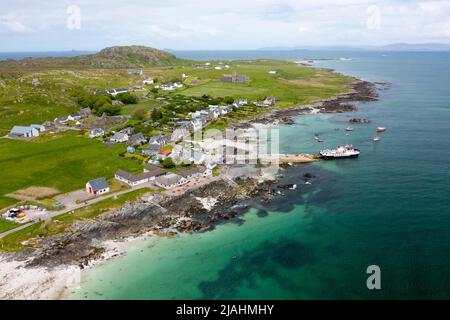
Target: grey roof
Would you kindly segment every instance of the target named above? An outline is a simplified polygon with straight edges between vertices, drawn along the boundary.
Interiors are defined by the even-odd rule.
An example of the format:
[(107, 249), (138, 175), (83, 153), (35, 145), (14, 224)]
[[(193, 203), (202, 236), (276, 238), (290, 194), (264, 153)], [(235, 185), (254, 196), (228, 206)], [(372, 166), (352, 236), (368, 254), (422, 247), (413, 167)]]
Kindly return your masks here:
[(175, 184), (177, 184), (183, 177), (177, 174), (171, 173), (156, 178), (156, 182), (164, 186), (169, 186)]
[(154, 165), (148, 164), (145, 167), (145, 171), (148, 171), (146, 172), (152, 175), (150, 176), (155, 176), (155, 177), (163, 175), (167, 173), (166, 171), (159, 167)]
[(123, 133), (118, 132), (120, 133), (115, 133), (112, 138), (114, 140), (120, 140), (124, 139), (126, 135), (127, 134)]
[(191, 167), (181, 168), (177, 170), (177, 174), (186, 178), (194, 174), (201, 173), (202, 173), (207, 169), (203, 166), (193, 166)]
[(94, 192), (104, 189), (105, 189), (109, 187), (108, 183), (105, 178), (99, 178), (97, 179), (91, 180), (88, 182), (91, 186)]
[(136, 144), (140, 143), (146, 140), (144, 135), (142, 133), (138, 133), (129, 137), (129, 143)]
[[(136, 182), (151, 178), (152, 177), (153, 177), (156, 175), (152, 172), (145, 172), (138, 174), (133, 174), (123, 170), (118, 170), (116, 173), (117, 176), (121, 177), (130, 182)], [(163, 171), (163, 175), (165, 172), (166, 171)]]
[(33, 128), (28, 126), (29, 127), (23, 126), (14, 126), (11, 131), (12, 134), (25, 134), (31, 132)]

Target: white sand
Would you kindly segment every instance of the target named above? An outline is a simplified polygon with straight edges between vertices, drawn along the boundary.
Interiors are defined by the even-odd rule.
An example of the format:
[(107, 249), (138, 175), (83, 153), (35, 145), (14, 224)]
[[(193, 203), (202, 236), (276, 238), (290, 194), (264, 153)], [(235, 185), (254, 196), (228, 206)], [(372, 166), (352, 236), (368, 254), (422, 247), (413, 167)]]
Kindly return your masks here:
[(6, 261), (6, 259), (0, 257), (0, 299), (40, 300), (57, 299), (61, 296), (66, 287), (76, 285), (81, 280), (81, 273), (79, 268), (75, 266), (54, 269), (38, 268), (24, 268), (25, 262), (11, 261)]

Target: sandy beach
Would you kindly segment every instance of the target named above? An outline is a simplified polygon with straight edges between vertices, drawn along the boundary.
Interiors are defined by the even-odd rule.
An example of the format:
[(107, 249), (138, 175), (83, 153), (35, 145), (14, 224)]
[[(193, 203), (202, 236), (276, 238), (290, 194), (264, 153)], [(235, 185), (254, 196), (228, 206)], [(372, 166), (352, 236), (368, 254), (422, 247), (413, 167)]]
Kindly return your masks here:
[(4, 257), (0, 257), (0, 300), (10, 299), (23, 300), (43, 300), (56, 299), (60, 298), (66, 287), (76, 284), (79, 281), (81, 273), (79, 268), (75, 266), (68, 266), (52, 269), (48, 269), (43, 267), (33, 268), (25, 267), (26, 262), (16, 261), (15, 260), (9, 261)]

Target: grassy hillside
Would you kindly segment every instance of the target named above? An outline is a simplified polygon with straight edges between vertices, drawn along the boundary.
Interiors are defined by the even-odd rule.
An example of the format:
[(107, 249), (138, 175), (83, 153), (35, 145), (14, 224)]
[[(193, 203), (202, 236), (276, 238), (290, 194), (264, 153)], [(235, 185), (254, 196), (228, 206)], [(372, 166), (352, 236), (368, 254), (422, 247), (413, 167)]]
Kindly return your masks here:
[(0, 139), (0, 166), (2, 170), (0, 174), (0, 208), (17, 202), (17, 200), (6, 197), (6, 194), (31, 186), (50, 187), (65, 192), (84, 188), (86, 181), (100, 177), (112, 178), (116, 170), (120, 168), (136, 172), (141, 170), (142, 166), (134, 161), (118, 157), (118, 154), (124, 150), (125, 146), (121, 145), (106, 147), (101, 142), (80, 137), (77, 132), (65, 132), (67, 133), (50, 138), (43, 137), (30, 141), (21, 141), (5, 139)]
[(19, 61), (11, 60), (0, 62), (0, 68), (5, 69), (38, 69), (61, 68), (123, 68), (142, 67), (150, 65), (168, 65), (172, 64), (177, 60), (175, 56), (165, 51), (143, 46), (117, 46), (104, 49), (97, 53), (88, 55), (84, 55), (73, 57), (55, 57), (33, 58), (26, 58)]
[[(282, 105), (289, 105), (307, 103), (313, 100), (323, 98), (334, 96), (346, 90), (345, 87), (350, 82), (349, 78), (341, 75), (321, 70), (299, 66), (293, 62), (283, 61), (264, 60), (249, 62), (244, 61), (238, 62), (234, 62), (229, 70), (212, 70), (192, 69), (187, 72), (199, 79), (199, 84), (183, 92), (187, 95), (197, 96), (205, 94), (216, 96), (236, 96), (246, 98), (253, 100), (258, 99), (263, 99), (268, 96), (273, 96), (277, 97)], [(219, 80), (223, 74), (231, 74), (233, 71), (250, 77), (250, 82), (247, 84), (241, 84), (225, 83)], [(277, 71), (277, 74), (268, 74), (272, 70)]]

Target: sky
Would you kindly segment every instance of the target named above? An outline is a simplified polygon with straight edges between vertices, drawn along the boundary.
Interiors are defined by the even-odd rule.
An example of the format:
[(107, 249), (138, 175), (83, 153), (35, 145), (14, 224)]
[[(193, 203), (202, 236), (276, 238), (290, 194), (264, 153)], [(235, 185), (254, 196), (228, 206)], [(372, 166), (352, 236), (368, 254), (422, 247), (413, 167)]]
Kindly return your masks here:
[(255, 49), (266, 47), (329, 46), (340, 45), (358, 46), (367, 45), (381, 45), (400, 42), (417, 43), (439, 42), (450, 43), (450, 0), (258, 0), (66, 0), (0, 0), (0, 52), (29, 51), (87, 50), (92, 51), (115, 45), (144, 45), (162, 49), (187, 50), (212, 50)]

